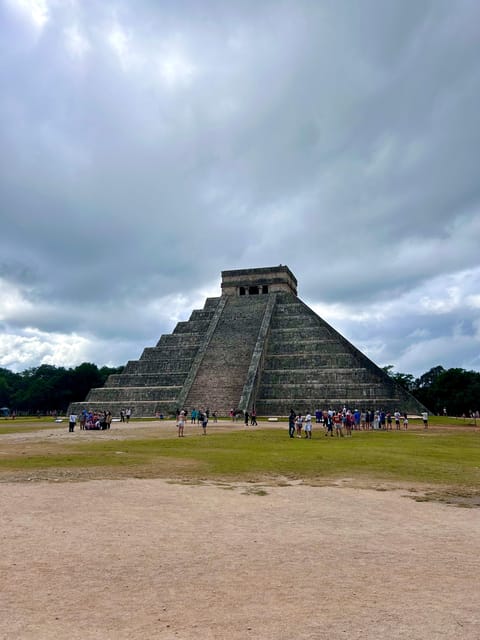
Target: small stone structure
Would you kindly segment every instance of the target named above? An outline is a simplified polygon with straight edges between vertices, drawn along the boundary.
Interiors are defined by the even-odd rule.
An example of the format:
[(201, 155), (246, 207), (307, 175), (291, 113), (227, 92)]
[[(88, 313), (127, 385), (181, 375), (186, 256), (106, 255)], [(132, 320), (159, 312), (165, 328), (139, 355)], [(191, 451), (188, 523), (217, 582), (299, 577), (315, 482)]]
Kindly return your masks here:
[(270, 293), (282, 292), (293, 293), (296, 297), (297, 293), (297, 281), (293, 274), (287, 266), (280, 265), (277, 267), (227, 271), (222, 271), (222, 282), (221, 287), (223, 295), (264, 295)]
[(84, 402), (73, 404), (69, 410), (77, 412), (86, 407), (99, 410), (109, 410), (118, 415), (121, 409), (131, 407), (134, 416), (153, 416), (157, 413), (171, 414), (178, 408), (208, 408), (220, 415), (227, 415), (231, 409), (250, 411), (254, 406), (258, 415), (287, 415), (291, 407), (298, 411), (333, 408), (397, 410), (418, 413), (425, 408), (414, 398), (297, 297), (297, 280), (288, 267), (282, 265), (275, 267), (227, 271), (222, 272), (221, 297), (207, 299), (202, 310), (194, 310), (187, 322), (178, 322), (172, 334), (162, 335), (156, 346), (145, 348), (139, 360), (128, 362), (121, 374), (110, 375), (103, 388), (92, 389)]

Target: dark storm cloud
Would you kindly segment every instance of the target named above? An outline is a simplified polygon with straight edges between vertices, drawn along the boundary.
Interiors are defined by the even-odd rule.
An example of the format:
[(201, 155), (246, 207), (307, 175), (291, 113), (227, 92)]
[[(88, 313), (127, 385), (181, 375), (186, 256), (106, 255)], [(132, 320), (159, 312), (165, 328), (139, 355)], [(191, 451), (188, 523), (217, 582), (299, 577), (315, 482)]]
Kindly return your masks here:
[[(133, 358), (210, 295), (218, 294), (221, 269), (288, 263), (298, 278), (300, 295), (332, 316), (351, 337), (374, 346), (380, 357), (421, 369), (422, 344), (428, 369), (433, 340), (448, 342), (464, 308), (468, 308), (465, 326), (473, 327), (479, 308), (461, 302), (475, 293), (470, 280), (457, 277), (458, 301), (438, 319), (433, 302), (420, 308), (418, 301), (437, 288), (438, 279), (477, 271), (480, 230), (478, 168), (480, 155), (478, 33), (480, 10), (476, 2), (366, 2), (358, 5), (348, 2), (186, 2), (24, 3), (7, 0), (2, 7), (0, 133), (2, 170), (0, 180), (2, 218), (0, 280), (3, 304), (0, 317), (7, 325), (3, 345), (15, 342), (22, 363), (56, 358), (59, 344), (78, 336), (79, 351), (58, 357), (76, 359), (94, 351), (98, 362)], [(458, 364), (475, 362), (480, 340), (472, 328), (462, 342)], [(24, 336), (26, 327), (41, 332), (34, 349)], [(386, 322), (376, 323), (375, 309), (386, 305)], [(393, 299), (408, 307), (408, 315), (388, 306)], [(359, 307), (366, 316), (349, 325)], [(49, 334), (56, 346), (48, 350)]]

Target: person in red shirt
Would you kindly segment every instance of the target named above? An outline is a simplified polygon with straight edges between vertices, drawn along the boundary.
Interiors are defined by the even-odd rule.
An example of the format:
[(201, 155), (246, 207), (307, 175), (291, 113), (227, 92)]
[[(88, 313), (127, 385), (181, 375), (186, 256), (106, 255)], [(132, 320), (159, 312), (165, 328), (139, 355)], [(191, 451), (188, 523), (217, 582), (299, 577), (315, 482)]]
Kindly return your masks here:
[(338, 412), (333, 416), (333, 420), (336, 432), (336, 436), (339, 437), (344, 437), (343, 430), (342, 419), (342, 415)]

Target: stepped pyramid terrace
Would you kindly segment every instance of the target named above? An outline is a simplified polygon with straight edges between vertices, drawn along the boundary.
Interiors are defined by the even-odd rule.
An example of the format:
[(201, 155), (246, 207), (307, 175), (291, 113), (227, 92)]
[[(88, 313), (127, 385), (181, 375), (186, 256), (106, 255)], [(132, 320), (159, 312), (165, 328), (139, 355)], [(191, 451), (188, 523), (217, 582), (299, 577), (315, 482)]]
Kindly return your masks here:
[(172, 333), (161, 336), (156, 346), (145, 348), (139, 360), (129, 361), (121, 374), (110, 375), (103, 388), (92, 389), (84, 402), (74, 403), (68, 410), (78, 412), (82, 409), (109, 410), (115, 415), (129, 406), (135, 417), (173, 414), (177, 408), (208, 408), (220, 415), (227, 415), (231, 409), (250, 411), (254, 406), (258, 415), (279, 416), (288, 414), (291, 407), (296, 411), (333, 408), (400, 410), (416, 414), (425, 409), (422, 405), (305, 304), (297, 295), (297, 280), (288, 267), (281, 265), (276, 267), (222, 271), (221, 296), (206, 299), (203, 309), (192, 311), (189, 321), (178, 323)]

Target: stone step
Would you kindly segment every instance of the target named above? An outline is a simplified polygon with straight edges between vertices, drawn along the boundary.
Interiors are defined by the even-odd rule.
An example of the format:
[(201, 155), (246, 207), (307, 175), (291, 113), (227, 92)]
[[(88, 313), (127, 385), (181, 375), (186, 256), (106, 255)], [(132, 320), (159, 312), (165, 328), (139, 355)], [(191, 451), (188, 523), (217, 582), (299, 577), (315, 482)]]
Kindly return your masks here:
[(313, 354), (331, 355), (344, 354), (345, 350), (344, 346), (335, 339), (307, 339), (293, 340), (289, 342), (283, 342), (269, 339), (267, 353), (267, 358), (273, 355), (290, 355)]
[(209, 323), (213, 315), (214, 310), (194, 310), (191, 314), (189, 322), (204, 322)]
[[(223, 403), (225, 396), (230, 396), (237, 391), (237, 385), (225, 385), (218, 391), (214, 390), (202, 392), (200, 391), (189, 395), (187, 403), (188, 407), (203, 407), (210, 406), (208, 407), (217, 406)], [(231, 403), (227, 406), (228, 410), (233, 407), (236, 407), (235, 403)]]
[(314, 382), (319, 385), (343, 383), (353, 383), (357, 382), (368, 383), (372, 383), (377, 380), (374, 374), (368, 371), (364, 368), (349, 368), (341, 370), (331, 368), (322, 370), (311, 368), (306, 369), (274, 370), (264, 370), (261, 379), (261, 385), (266, 386), (280, 384), (298, 384)]
[(210, 311), (214, 312), (219, 303), (221, 298), (219, 297), (211, 297), (206, 299), (206, 301), (204, 305), (204, 310), (206, 311)]
[(305, 317), (304, 308), (301, 303), (291, 303), (289, 304), (277, 304), (273, 320), (274, 322), (278, 322), (283, 320), (284, 318), (294, 316), (298, 318), (302, 318)]
[(203, 335), (208, 328), (209, 324), (209, 320), (205, 320), (191, 321), (192, 320), (184, 322), (178, 322), (172, 334), (194, 333), (193, 334), (197, 333)]
[(181, 386), (170, 386), (168, 387), (136, 387), (98, 388), (92, 389), (87, 397), (87, 402), (103, 402), (124, 401), (130, 403), (144, 401), (155, 401), (166, 400), (175, 401), (181, 389)]
[(352, 367), (359, 366), (353, 355), (348, 353), (328, 354), (310, 352), (312, 353), (272, 354), (268, 354), (265, 360), (264, 367), (267, 370), (280, 368), (285, 370), (298, 369), (304, 366), (310, 368), (314, 367), (318, 369), (325, 368), (329, 369), (333, 368), (346, 369)]
[(138, 387), (175, 386), (182, 386), (187, 375), (188, 369), (183, 372), (167, 373), (135, 374), (113, 374), (109, 376), (105, 384), (105, 387), (129, 387), (127, 386)]
[(295, 398), (349, 397), (374, 398), (384, 393), (384, 388), (382, 384), (369, 382), (371, 383), (333, 384), (279, 384), (268, 386), (261, 386), (257, 395), (260, 400), (272, 399), (276, 398), (280, 399)]
[(269, 342), (275, 344), (279, 342), (283, 342), (317, 340), (329, 340), (333, 339), (331, 332), (324, 326), (315, 325), (313, 326), (303, 326), (295, 328), (291, 327), (283, 327), (271, 328)]
[(193, 360), (198, 349), (198, 346), (184, 347), (181, 348), (173, 346), (164, 346), (160, 347), (149, 347), (145, 348), (139, 361), (168, 360), (171, 358), (189, 358)]
[(124, 374), (140, 375), (145, 374), (153, 374), (157, 372), (188, 372), (194, 358), (183, 358), (173, 357), (171, 358), (154, 360), (134, 361), (129, 361), (123, 371)]
[(181, 349), (185, 347), (189, 347), (198, 346), (202, 339), (202, 334), (198, 333), (190, 333), (183, 332), (165, 335), (162, 335), (157, 343), (155, 348), (162, 348), (164, 347)]
[(290, 329), (294, 330), (303, 329), (309, 327), (320, 327), (320, 325), (317, 318), (300, 314), (294, 315), (283, 316), (285, 315), (275, 316), (272, 318), (271, 329), (272, 331), (280, 329)]
[(243, 298), (230, 297), (226, 299), (225, 305), (198, 372), (187, 397), (185, 404), (189, 407), (207, 404), (222, 414), (238, 406), (257, 338), (268, 301), (268, 295)]

